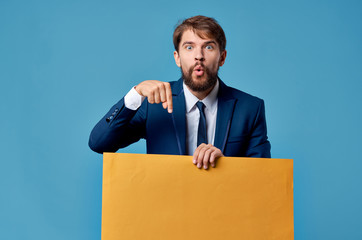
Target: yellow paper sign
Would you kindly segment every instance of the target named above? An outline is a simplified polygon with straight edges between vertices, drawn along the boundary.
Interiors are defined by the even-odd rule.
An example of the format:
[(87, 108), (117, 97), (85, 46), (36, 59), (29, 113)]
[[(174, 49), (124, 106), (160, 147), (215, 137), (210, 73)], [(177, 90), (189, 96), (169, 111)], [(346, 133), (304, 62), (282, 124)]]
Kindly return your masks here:
[(218, 160), (216, 167), (208, 170), (198, 169), (192, 163), (192, 156), (157, 155), (139, 154), (104, 153), (103, 172), (102, 232), (102, 240), (144, 240), (148, 239), (167, 240), (187, 240), (191, 239), (206, 240), (261, 239), (289, 240), (294, 239), (293, 214), (293, 159), (272, 159), (223, 157)]

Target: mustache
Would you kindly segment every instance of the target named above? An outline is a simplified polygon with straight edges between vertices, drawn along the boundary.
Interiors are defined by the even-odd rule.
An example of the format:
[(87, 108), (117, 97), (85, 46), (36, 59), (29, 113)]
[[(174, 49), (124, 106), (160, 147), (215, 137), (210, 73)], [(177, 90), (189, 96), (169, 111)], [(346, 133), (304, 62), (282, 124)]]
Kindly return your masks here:
[(205, 65), (201, 62), (196, 62), (194, 66), (192, 67), (195, 68), (196, 66), (200, 66), (204, 68), (205, 68)]

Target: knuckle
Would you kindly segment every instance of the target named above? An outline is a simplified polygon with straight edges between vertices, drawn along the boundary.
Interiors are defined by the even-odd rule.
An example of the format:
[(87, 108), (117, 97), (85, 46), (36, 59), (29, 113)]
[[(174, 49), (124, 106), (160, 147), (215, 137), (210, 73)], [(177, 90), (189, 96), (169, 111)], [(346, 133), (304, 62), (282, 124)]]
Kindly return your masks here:
[(152, 86), (149, 90), (149, 94), (154, 94), (157, 90), (158, 89), (154, 86)]

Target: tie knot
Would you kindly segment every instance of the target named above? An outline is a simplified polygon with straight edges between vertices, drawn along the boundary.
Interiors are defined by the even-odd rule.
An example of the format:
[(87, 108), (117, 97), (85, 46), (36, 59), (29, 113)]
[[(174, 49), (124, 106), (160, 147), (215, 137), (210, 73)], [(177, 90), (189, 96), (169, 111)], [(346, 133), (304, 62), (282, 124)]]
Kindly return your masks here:
[(196, 103), (196, 105), (200, 112), (204, 112), (204, 108), (205, 104), (204, 106), (203, 102), (199, 101)]

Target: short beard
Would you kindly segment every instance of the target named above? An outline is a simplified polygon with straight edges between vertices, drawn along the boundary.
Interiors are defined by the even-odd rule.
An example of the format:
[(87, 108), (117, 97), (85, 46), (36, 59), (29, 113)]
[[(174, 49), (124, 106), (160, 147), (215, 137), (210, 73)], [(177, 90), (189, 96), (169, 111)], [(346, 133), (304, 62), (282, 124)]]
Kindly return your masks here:
[[(182, 68), (181, 69), (182, 78), (183, 78), (185, 85), (189, 87), (189, 89), (195, 92), (203, 92), (210, 89), (215, 86), (216, 83), (218, 78), (218, 68), (216, 72), (212, 72), (202, 64), (196, 64), (187, 71), (186, 75), (184, 72)], [(199, 84), (192, 79), (192, 74), (194, 70), (194, 67), (196, 66), (199, 65), (203, 67), (207, 78), (205, 82), (200, 84)]]

